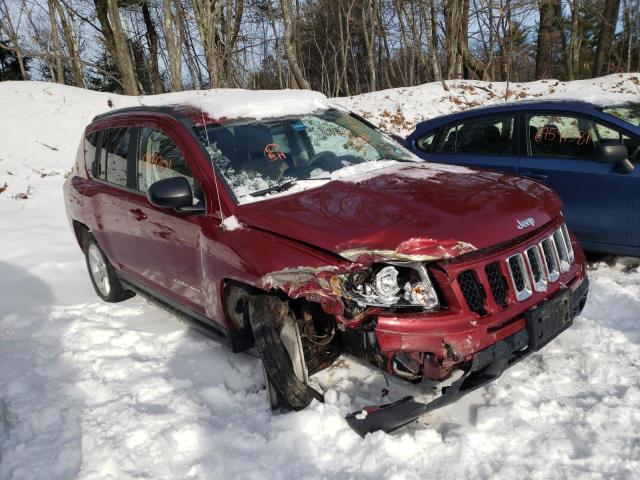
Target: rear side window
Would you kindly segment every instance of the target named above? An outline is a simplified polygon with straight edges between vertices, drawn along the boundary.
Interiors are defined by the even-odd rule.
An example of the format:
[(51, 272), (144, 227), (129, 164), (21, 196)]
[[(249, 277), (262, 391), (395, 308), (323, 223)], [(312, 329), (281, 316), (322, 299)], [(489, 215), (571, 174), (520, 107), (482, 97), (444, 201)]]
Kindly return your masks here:
[(102, 152), (106, 157), (105, 175), (104, 179), (108, 182), (127, 187), (128, 162), (128, 158), (131, 133), (131, 128), (115, 128), (109, 130), (107, 135), (103, 137)]
[(98, 177), (99, 171), (99, 165), (97, 159), (97, 152), (98, 132), (94, 132), (85, 136), (84, 143), (84, 149), (85, 161), (87, 169), (90, 173), (92, 177)]
[(511, 155), (513, 151), (513, 130), (514, 118), (513, 114), (507, 115), (472, 119), (445, 127), (439, 143), (437, 151), (443, 153), (457, 153), (491, 155)]
[(179, 176), (185, 177), (191, 185), (196, 201), (202, 199), (201, 191), (182, 153), (174, 141), (158, 129), (144, 127), (139, 130), (138, 142), (136, 159), (138, 188), (142, 193), (146, 193), (150, 185), (159, 180)]

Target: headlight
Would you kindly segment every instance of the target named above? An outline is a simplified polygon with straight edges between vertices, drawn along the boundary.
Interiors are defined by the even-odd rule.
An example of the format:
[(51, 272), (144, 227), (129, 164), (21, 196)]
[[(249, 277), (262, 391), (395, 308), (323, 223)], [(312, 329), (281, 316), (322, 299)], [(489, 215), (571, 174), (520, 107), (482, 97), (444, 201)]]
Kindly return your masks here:
[(343, 296), (355, 302), (360, 306), (405, 307), (422, 307), (426, 310), (434, 311), (439, 309), (440, 303), (426, 268), (421, 263), (395, 263), (391, 264), (381, 264), (352, 273), (334, 276), (334, 283), (340, 290)]

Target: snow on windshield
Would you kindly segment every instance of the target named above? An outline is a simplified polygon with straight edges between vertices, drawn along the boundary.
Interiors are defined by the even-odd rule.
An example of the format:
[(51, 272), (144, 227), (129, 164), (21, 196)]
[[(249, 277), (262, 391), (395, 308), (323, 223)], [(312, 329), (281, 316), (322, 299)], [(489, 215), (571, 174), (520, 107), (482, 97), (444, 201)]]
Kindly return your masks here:
[(384, 166), (381, 162), (412, 161), (420, 160), (385, 134), (368, 126), (347, 112), (334, 109), (327, 109), (311, 114), (269, 119), (261, 121), (247, 120), (195, 127), (196, 134), (235, 194), (241, 204), (276, 193), (297, 191), (293, 184), (305, 184), (305, 188), (312, 188), (330, 180), (338, 179), (353, 173), (355, 166), (358, 172), (374, 170)]

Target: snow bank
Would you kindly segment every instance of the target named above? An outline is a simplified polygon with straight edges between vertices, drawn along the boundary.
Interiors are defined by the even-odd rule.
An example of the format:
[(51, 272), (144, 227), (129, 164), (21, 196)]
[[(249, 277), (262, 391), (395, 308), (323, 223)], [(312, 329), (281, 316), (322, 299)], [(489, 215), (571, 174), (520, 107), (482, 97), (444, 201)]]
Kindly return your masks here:
[[(640, 272), (634, 259), (618, 259), (611, 265), (598, 263), (589, 271), (593, 288), (585, 311), (572, 328), (543, 350), (510, 370), (498, 381), (390, 436), (379, 432), (362, 440), (347, 427), (342, 415), (364, 405), (399, 398), (408, 393), (428, 394), (391, 381), (389, 397), (381, 397), (387, 382), (381, 374), (346, 358), (313, 378), (326, 391), (326, 402), (296, 413), (272, 413), (268, 408), (259, 362), (251, 355), (237, 354), (184, 328), (175, 318), (137, 297), (117, 305), (100, 303), (91, 289), (84, 261), (66, 221), (61, 191), (65, 172), (70, 168), (84, 125), (96, 114), (115, 107), (137, 104), (138, 99), (85, 91), (53, 84), (0, 82), (0, 191), (0, 229), (2, 241), (0, 252), (0, 479), (19, 480), (166, 478), (204, 479), (211, 478), (348, 478), (352, 479), (483, 478), (635, 478), (640, 468), (640, 452), (637, 440), (640, 429)], [(444, 114), (461, 106), (452, 101), (461, 89), (443, 94), (436, 85), (418, 87), (425, 95), (388, 91), (348, 100), (385, 124), (397, 105), (416, 122), (442, 108)], [(631, 85), (629, 79), (614, 76), (594, 81), (596, 89)], [(484, 102), (486, 91), (476, 88), (465, 94), (469, 102)]]
[(445, 82), (449, 90), (445, 90), (440, 82), (429, 83), (417, 86), (385, 90), (356, 96), (332, 99), (337, 103), (348, 109), (355, 111), (388, 132), (406, 136), (414, 129), (417, 123), (437, 116), (456, 112), (476, 107), (528, 99), (563, 100), (579, 100), (591, 102), (601, 105), (608, 105), (633, 101), (640, 102), (640, 74), (616, 74), (594, 79), (565, 82), (554, 80), (542, 80), (533, 82), (511, 83), (507, 86), (507, 82), (491, 82), (464, 80), (450, 80)]

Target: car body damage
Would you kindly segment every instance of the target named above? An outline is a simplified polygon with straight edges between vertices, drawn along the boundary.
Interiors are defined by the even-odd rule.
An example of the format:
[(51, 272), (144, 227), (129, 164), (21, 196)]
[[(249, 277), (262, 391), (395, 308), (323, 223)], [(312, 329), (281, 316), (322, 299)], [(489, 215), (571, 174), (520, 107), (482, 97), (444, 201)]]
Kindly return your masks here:
[(339, 255), (354, 262), (363, 263), (381, 261), (394, 261), (425, 262), (446, 259), (451, 259), (463, 254), (476, 250), (474, 246), (466, 242), (454, 240), (448, 240), (440, 241), (430, 238), (412, 238), (403, 242), (394, 250), (373, 250), (362, 248), (357, 248), (341, 251)]
[[(256, 346), (265, 367), (271, 403), (297, 409), (322, 396), (308, 385), (308, 377), (332, 364), (340, 354), (352, 355), (403, 380), (415, 383), (441, 381), (460, 371), (460, 377), (444, 397), (447, 402), (495, 377), (526, 352), (535, 351), (569, 327), (586, 302), (587, 284), (584, 254), (565, 226), (558, 196), (537, 182), (493, 172), (424, 164), (379, 131), (345, 112), (328, 109), (303, 115), (291, 112), (282, 118), (215, 121), (212, 112), (198, 112), (191, 103), (185, 107), (141, 107), (99, 116), (89, 127), (76, 166), (65, 185), (66, 209), (80, 245), (85, 249), (89, 237), (110, 267), (111, 283), (122, 286), (116, 299), (124, 299), (128, 290), (147, 294), (190, 320), (202, 331), (222, 333), (235, 352)], [(121, 165), (144, 165), (145, 169), (124, 171), (121, 185), (102, 175), (108, 139), (130, 129), (132, 138), (144, 131), (174, 145), (185, 156), (178, 172), (166, 162), (146, 166), (136, 145), (121, 150), (129, 156)], [(384, 409), (370, 409), (363, 425), (356, 416), (348, 421), (359, 432), (394, 429), (418, 414), (445, 402), (424, 407), (407, 401)], [(157, 149), (157, 142), (149, 140), (148, 149)], [(381, 415), (395, 421), (373, 421)]]
[(431, 262), (439, 260), (448, 260), (475, 250), (473, 246), (465, 242), (450, 240), (441, 242), (428, 238), (413, 238), (401, 243), (395, 250), (383, 250), (353, 249), (340, 252), (340, 256), (350, 261), (322, 267), (290, 267), (277, 271), (267, 273), (258, 280), (257, 284), (260, 288), (280, 290), (291, 298), (304, 298), (311, 301), (320, 303), (326, 313), (335, 315), (339, 322), (344, 325), (356, 326), (357, 322), (343, 316), (344, 311), (343, 296), (338, 284), (338, 275), (357, 271), (379, 262)]

